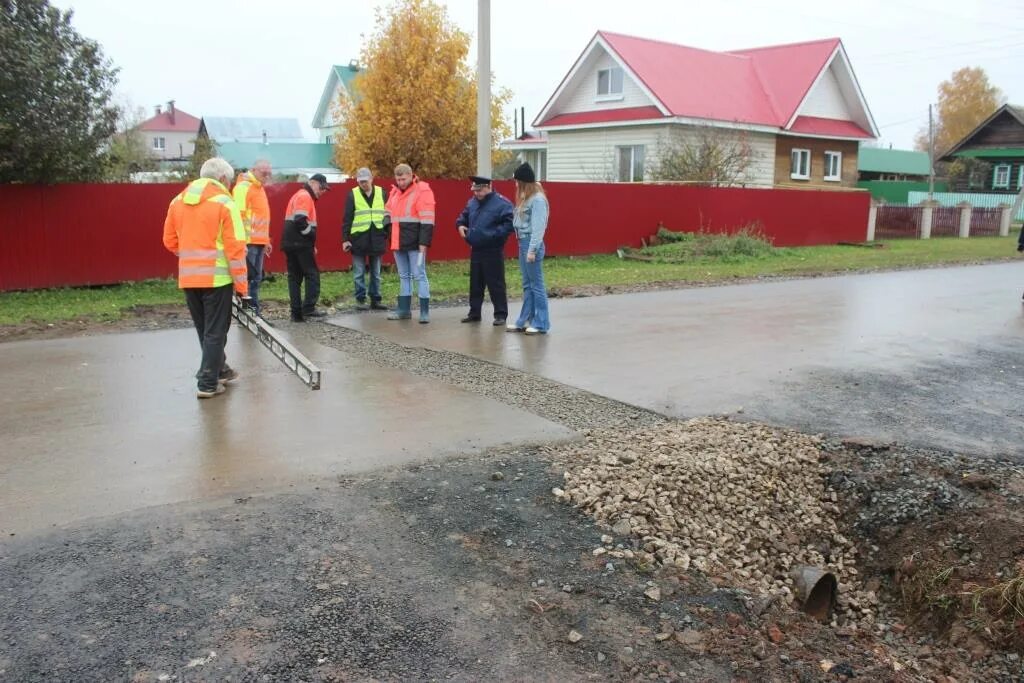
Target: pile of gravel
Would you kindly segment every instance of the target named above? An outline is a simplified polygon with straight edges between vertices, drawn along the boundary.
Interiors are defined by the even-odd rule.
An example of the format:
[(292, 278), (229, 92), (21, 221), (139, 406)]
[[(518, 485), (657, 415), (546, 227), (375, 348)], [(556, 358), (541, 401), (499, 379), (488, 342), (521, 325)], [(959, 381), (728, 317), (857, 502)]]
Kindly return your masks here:
[[(827, 467), (823, 462), (819, 438), (792, 431), (713, 418), (701, 418), (631, 431), (604, 430), (586, 435), (584, 442), (558, 446), (560, 460), (568, 464), (564, 489), (553, 489), (554, 496), (583, 510), (621, 536), (636, 539), (632, 547), (612, 545), (610, 536), (594, 555), (630, 559), (642, 565), (674, 566), (684, 571), (693, 568), (759, 594), (793, 598), (794, 584), (790, 571), (801, 564), (830, 569), (845, 589), (856, 583), (856, 546), (839, 532), (837, 494), (826, 487)], [(846, 619), (869, 623), (877, 600), (871, 594), (856, 593), (843, 600)]]

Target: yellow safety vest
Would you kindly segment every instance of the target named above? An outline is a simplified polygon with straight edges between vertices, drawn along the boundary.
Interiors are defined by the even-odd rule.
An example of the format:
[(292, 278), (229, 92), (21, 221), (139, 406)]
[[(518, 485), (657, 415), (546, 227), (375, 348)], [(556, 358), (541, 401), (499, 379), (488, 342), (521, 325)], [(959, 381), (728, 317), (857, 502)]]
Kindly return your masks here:
[(359, 186), (352, 189), (354, 200), (354, 215), (350, 233), (355, 234), (368, 231), (372, 223), (378, 229), (383, 229), (383, 221), (385, 209), (382, 188), (374, 186), (372, 198), (372, 205), (368, 204)]

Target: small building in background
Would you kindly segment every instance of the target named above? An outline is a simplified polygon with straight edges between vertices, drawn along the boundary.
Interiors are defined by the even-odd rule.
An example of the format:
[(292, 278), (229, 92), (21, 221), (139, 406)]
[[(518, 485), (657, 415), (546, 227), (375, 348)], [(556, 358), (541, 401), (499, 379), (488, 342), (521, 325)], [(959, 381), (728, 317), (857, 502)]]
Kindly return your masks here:
[(312, 126), (317, 132), (318, 143), (335, 144), (340, 128), (336, 108), (340, 100), (352, 100), (356, 97), (352, 82), (362, 69), (354, 59), (347, 66), (339, 65), (332, 65), (312, 122)]
[[(861, 146), (858, 156), (858, 177), (857, 186), (871, 192), (873, 198), (892, 204), (907, 204), (912, 192), (929, 192), (929, 158), (926, 152), (911, 150), (887, 149)], [(948, 188), (948, 183), (944, 180), (936, 180), (934, 184), (934, 192), (945, 192)]]
[(195, 141), (200, 131), (201, 119), (177, 108), (174, 100), (169, 100), (165, 107), (156, 104), (154, 116), (142, 122), (138, 127), (150, 156), (161, 162), (183, 162), (188, 160), (194, 152)]
[(218, 145), (226, 143), (284, 143), (291, 144), (308, 142), (302, 132), (298, 119), (294, 118), (254, 117), (208, 117), (203, 117), (200, 127), (200, 134), (208, 137)]
[(1005, 104), (998, 109), (953, 147), (942, 157), (942, 161), (951, 162), (973, 160), (984, 163), (983, 173), (968, 173), (952, 187), (955, 191), (1000, 194), (1016, 194), (1024, 184), (1024, 107)]
[(250, 169), (258, 159), (267, 159), (271, 164), (275, 178), (290, 180), (304, 180), (316, 173), (323, 173), (330, 182), (342, 182), (347, 177), (333, 165), (333, 146), (325, 143), (277, 143), (227, 142), (217, 145), (218, 155), (224, 158), (237, 170)]

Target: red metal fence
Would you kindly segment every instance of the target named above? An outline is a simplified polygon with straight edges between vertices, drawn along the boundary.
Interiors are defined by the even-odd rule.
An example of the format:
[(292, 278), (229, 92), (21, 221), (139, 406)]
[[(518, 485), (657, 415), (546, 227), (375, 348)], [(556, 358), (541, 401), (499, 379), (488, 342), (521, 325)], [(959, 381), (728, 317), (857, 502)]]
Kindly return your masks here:
[[(754, 223), (779, 247), (865, 240), (869, 193), (629, 184), (545, 183), (553, 212), (546, 240), (548, 255), (556, 256), (610, 253), (620, 246), (635, 246), (656, 232), (659, 224), (676, 231), (729, 232)], [(51, 187), (6, 185), (0, 187), (0, 291), (65, 286), (105, 284), (172, 276), (176, 271), (175, 258), (162, 247), (161, 236), (167, 205), (183, 185), (158, 184), (154, 185), (60, 185)], [(469, 180), (433, 180), (438, 222), (429, 258), (434, 261), (465, 259), (469, 251), (454, 229), (455, 219), (470, 197)], [(348, 268), (351, 260), (340, 249), (340, 228), (346, 192), (354, 185), (337, 185), (318, 203), (318, 262), (324, 271)], [(297, 183), (269, 186), (275, 244), (280, 234), (280, 220), (289, 197), (300, 187)], [(512, 181), (498, 181), (495, 188), (510, 198), (514, 193)], [(276, 255), (268, 263), (270, 270), (283, 270), (284, 259)]]

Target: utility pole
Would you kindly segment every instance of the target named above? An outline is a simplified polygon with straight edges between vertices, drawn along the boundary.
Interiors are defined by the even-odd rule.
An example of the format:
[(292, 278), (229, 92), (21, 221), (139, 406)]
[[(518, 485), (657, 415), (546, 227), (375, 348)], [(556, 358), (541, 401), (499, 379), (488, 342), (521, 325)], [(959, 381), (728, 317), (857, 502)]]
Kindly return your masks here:
[(932, 104), (929, 104), (928, 112), (929, 118), (929, 181), (928, 200), (930, 203), (933, 199), (934, 187), (934, 139), (933, 112)]
[(490, 115), (491, 103), (490, 85), (491, 81), (490, 56), (490, 0), (478, 0), (478, 86), (477, 109), (477, 176), (491, 177), (491, 119)]

